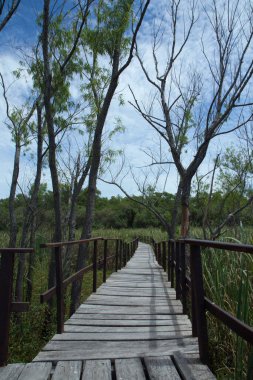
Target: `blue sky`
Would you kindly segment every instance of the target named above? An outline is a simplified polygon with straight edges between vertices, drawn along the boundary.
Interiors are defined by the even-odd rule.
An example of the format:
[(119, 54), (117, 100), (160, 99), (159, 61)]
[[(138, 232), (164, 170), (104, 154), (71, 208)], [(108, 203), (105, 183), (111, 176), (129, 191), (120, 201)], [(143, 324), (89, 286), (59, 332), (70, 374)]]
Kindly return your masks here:
[[(147, 103), (152, 89), (146, 82), (144, 75), (136, 59), (135, 58), (129, 68), (125, 71), (120, 79), (117, 95), (111, 105), (106, 124), (106, 130), (110, 129), (116, 117), (120, 117), (125, 128), (125, 132), (116, 136), (113, 141), (108, 143), (115, 149), (120, 149), (125, 151), (126, 162), (135, 167), (146, 166), (149, 161), (144, 152), (149, 149), (154, 153), (159, 146), (159, 140), (156, 133), (152, 130), (130, 105), (128, 101), (132, 99), (128, 86), (132, 87), (137, 98), (141, 102)], [(12, 73), (19, 65), (20, 55), (16, 47), (29, 51), (36, 40), (38, 29), (36, 25), (36, 18), (44, 3), (40, 0), (32, 1), (22, 0), (17, 12), (0, 36), (0, 70), (3, 74), (7, 84), (12, 83)], [(181, 64), (186, 69), (182, 71), (182, 80), (186, 83), (189, 79), (189, 70), (198, 68), (204, 79), (205, 96), (211, 91), (207, 68), (201, 49), (200, 40), (205, 30), (206, 51), (211, 57), (214, 50), (214, 43), (206, 27), (207, 19), (202, 15), (195, 27), (192, 36), (186, 48), (177, 70)], [(0, 163), (1, 173), (0, 184), (0, 198), (8, 197), (12, 170), (14, 149), (9, 132), (5, 124), (5, 108), (1, 92), (0, 93)], [(167, 17), (164, 11), (167, 0), (158, 1), (152, 0), (148, 15), (143, 24), (139, 34), (138, 43), (140, 51), (145, 60), (145, 64), (150, 73), (154, 75), (154, 69), (151, 48), (152, 27), (155, 15)], [(136, 169), (136, 177), (141, 180), (148, 173), (151, 182), (157, 181), (157, 191), (175, 192), (179, 180), (175, 170), (172, 166), (168, 174), (164, 172), (168, 169), (164, 166), (164, 171), (161, 172), (158, 181), (155, 173), (147, 168), (144, 173)], [(8, 93), (13, 105), (21, 104), (32, 85), (31, 79), (27, 76), (10, 88)], [(201, 168), (202, 173), (207, 172), (212, 164), (213, 157), (226, 145), (235, 140), (233, 136), (228, 135), (223, 139), (215, 139), (211, 144), (209, 153)], [(19, 182), (20, 187), (26, 192), (34, 172), (34, 164), (30, 161), (29, 154), (22, 158)], [(104, 196), (108, 197), (121, 193), (115, 187), (99, 182), (98, 187)], [(130, 194), (139, 192), (136, 185), (129, 174), (125, 178), (123, 185)], [(165, 63), (167, 55), (166, 41), (164, 41), (160, 48), (158, 55), (161, 66)], [(47, 182), (50, 189), (51, 183), (49, 171), (45, 168), (42, 179)], [(194, 152), (194, 143), (185, 155), (186, 163)], [(123, 96), (125, 101), (124, 106), (119, 107), (117, 97), (120, 92)], [(112, 166), (111, 172), (115, 175), (120, 165), (120, 160)], [(164, 146), (164, 157), (169, 157), (168, 147)], [(126, 167), (118, 178), (122, 178), (128, 171)], [(183, 28), (179, 28), (179, 40), (182, 36)], [(105, 174), (106, 179), (110, 178), (109, 169)], [(73, 83), (73, 96), (75, 88), (75, 83)], [(170, 34), (165, 37), (169, 40)], [(160, 111), (156, 108), (158, 116)], [(168, 175), (168, 181), (164, 181)]]

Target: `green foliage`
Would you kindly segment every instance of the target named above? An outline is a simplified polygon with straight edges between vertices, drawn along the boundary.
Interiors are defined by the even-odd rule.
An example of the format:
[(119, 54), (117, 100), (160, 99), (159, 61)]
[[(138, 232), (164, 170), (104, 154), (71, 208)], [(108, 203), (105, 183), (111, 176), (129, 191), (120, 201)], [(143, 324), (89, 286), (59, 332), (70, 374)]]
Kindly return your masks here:
[[(205, 285), (207, 297), (222, 308), (247, 324), (252, 326), (253, 320), (253, 314), (250, 306), (253, 301), (252, 273), (253, 261), (251, 255), (241, 254), (222, 251), (217, 251), (210, 249), (203, 254), (204, 263)], [(215, 318), (208, 314), (208, 318), (210, 345), (210, 351), (212, 359), (212, 366), (219, 379), (230, 379), (239, 380), (246, 379), (247, 365), (248, 357), (250, 354), (250, 348), (243, 340), (234, 334)]]

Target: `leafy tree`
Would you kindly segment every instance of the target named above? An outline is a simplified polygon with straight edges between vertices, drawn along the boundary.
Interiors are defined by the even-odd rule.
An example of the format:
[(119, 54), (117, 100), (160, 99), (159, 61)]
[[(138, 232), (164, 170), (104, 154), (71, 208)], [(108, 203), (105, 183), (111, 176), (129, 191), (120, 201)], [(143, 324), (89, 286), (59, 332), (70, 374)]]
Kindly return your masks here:
[[(91, 47), (93, 65), (90, 76), (92, 97), (96, 111), (96, 121), (92, 149), (92, 155), (89, 176), (85, 220), (80, 238), (90, 238), (94, 215), (97, 178), (101, 160), (102, 136), (107, 116), (111, 102), (116, 90), (120, 76), (130, 64), (133, 57), (133, 51), (137, 36), (139, 30), (149, 4), (151, 0), (145, 0), (143, 8), (140, 6), (140, 14), (131, 40), (129, 40), (129, 28), (134, 4), (134, 0), (122, 1), (124, 0), (110, 1), (104, 1), (100, 0), (96, 13), (96, 25), (87, 34), (89, 38), (85, 45)], [(96, 78), (94, 74), (99, 57), (108, 60), (111, 68), (110, 74), (103, 87), (101, 92), (101, 82), (96, 82)], [(72, 285), (72, 296), (71, 313), (73, 313), (78, 304), (81, 291), (81, 280)], [(86, 247), (80, 246), (77, 260), (76, 271), (83, 267), (85, 260), (85, 253)], [(124, 58), (125, 62), (121, 63)]]

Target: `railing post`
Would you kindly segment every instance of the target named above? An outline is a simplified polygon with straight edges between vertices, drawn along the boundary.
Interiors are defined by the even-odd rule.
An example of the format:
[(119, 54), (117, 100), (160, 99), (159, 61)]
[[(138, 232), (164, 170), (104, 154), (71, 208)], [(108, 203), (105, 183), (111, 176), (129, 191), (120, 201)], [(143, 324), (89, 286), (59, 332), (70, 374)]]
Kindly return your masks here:
[(158, 247), (158, 251), (157, 249), (158, 253), (157, 254), (158, 256), (158, 264), (161, 265), (161, 246), (160, 242), (157, 243)]
[(175, 244), (175, 252), (176, 266), (175, 270), (176, 276), (176, 299), (180, 299), (180, 264), (179, 247), (179, 243), (178, 240)]
[(171, 280), (171, 242), (172, 241), (168, 240), (168, 259), (167, 263), (168, 269), (168, 282), (172, 281)]
[(115, 269), (116, 273), (118, 269), (118, 258), (119, 244), (119, 240), (116, 240), (115, 255)]
[(127, 243), (124, 243), (124, 266), (126, 266), (127, 260)]
[(175, 257), (175, 242), (176, 241), (172, 240), (171, 245), (171, 287), (174, 287), (175, 283), (174, 285), (174, 271), (175, 263), (174, 265)]
[(0, 332), (0, 367), (7, 364), (8, 354), (9, 333), (11, 308), (12, 298), (13, 274), (14, 262), (14, 253), (10, 252), (3, 252), (1, 257), (0, 270)]
[(96, 292), (97, 282), (97, 240), (94, 240), (93, 258), (93, 292)]
[(181, 297), (183, 308), (183, 313), (186, 314), (187, 312), (186, 292), (186, 279), (185, 260), (185, 243), (181, 242), (179, 242), (179, 252), (181, 267), (180, 277), (181, 289)]
[(195, 296), (194, 294), (192, 284), (191, 286), (191, 308), (192, 326), (192, 335), (193, 337), (197, 337), (198, 335), (197, 329), (196, 312)]
[(106, 278), (107, 264), (107, 239), (105, 239), (104, 242), (104, 250), (103, 265), (103, 282), (106, 282)]
[(208, 340), (207, 325), (205, 309), (204, 293), (202, 268), (200, 247), (191, 245), (190, 248), (190, 257), (191, 277), (191, 281), (195, 304), (195, 315), (196, 319), (197, 331), (199, 346), (200, 359), (204, 364), (208, 364), (209, 360), (208, 353)]
[(163, 258), (162, 256), (163, 268), (166, 273), (166, 243), (164, 240), (162, 244), (163, 250), (162, 249), (163, 253)]
[(56, 279), (56, 286), (57, 308), (57, 333), (60, 334), (64, 332), (64, 294), (63, 281), (62, 260), (62, 251), (61, 247), (55, 247), (54, 251), (55, 257)]
[(120, 250), (119, 263), (119, 267), (121, 270), (122, 266), (122, 262), (123, 248), (123, 242), (124, 241), (120, 240)]

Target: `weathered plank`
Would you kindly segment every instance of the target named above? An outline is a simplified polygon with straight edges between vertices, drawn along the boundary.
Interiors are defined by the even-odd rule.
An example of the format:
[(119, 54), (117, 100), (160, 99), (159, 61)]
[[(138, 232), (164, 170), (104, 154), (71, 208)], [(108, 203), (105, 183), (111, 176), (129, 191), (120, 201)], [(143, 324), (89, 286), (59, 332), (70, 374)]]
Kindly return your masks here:
[(42, 361), (75, 360), (96, 359), (109, 359), (126, 358), (151, 356), (171, 355), (175, 350), (188, 353), (198, 353), (198, 344), (196, 338), (184, 338), (186, 339), (165, 340), (143, 341), (123, 341), (119, 342), (115, 341), (86, 341), (88, 342), (77, 341), (73, 342), (69, 341), (50, 341), (40, 353), (34, 359), (35, 362)]
[(17, 380), (24, 367), (24, 364), (14, 363), (16, 364), (10, 364), (5, 367), (0, 368), (0, 380)]
[(111, 296), (105, 296), (97, 294), (94, 294), (87, 299), (85, 305), (109, 305), (114, 306), (112, 305), (121, 306), (133, 306), (131, 305), (142, 306), (154, 305), (163, 306), (171, 306), (169, 305), (181, 307), (181, 302), (178, 300), (166, 298), (162, 299), (146, 297), (133, 297)]
[[(194, 345), (198, 348), (197, 342), (197, 338), (187, 337), (189, 338), (182, 338), (166, 340), (154, 340), (148, 341), (144, 340), (132, 341), (93, 341), (66, 341), (52, 340), (48, 342), (44, 348), (44, 351), (71, 350), (82, 350), (97, 351), (97, 355), (99, 355), (98, 349), (102, 349), (106, 350), (107, 349), (113, 351), (113, 350), (130, 349), (133, 354), (136, 351), (143, 350), (147, 351), (157, 347), (168, 348), (172, 349), (175, 345), (173, 352), (178, 351), (177, 347), (185, 348)], [(196, 352), (196, 350), (193, 351)]]
[(145, 295), (149, 296), (158, 295), (165, 296), (163, 295), (170, 296), (176, 293), (174, 289), (165, 287), (166, 288), (153, 288), (151, 285), (149, 288), (145, 288), (141, 289), (141, 293), (140, 294), (140, 289), (136, 289), (132, 287), (127, 285), (121, 288), (120, 287), (118, 288), (114, 286), (109, 286), (111, 285), (104, 283), (106, 284), (101, 285), (97, 290), (97, 294), (102, 294), (100, 293), (107, 292), (104, 294), (117, 292), (121, 294), (122, 294), (126, 293), (130, 295), (133, 294), (137, 296)]
[[(169, 284), (158, 282), (152, 284), (144, 281), (140, 282), (137, 282), (132, 279), (131, 282), (127, 282), (127, 287), (130, 288), (135, 288), (133, 289), (139, 288), (158, 289), (164, 289), (168, 288), (169, 290)], [(117, 281), (107, 280), (106, 285), (107, 283), (107, 286), (120, 288), (121, 287), (125, 288), (126, 286), (126, 282), (122, 281)]]
[(149, 377), (150, 380), (163, 380), (167, 379), (174, 380), (181, 380), (181, 379), (170, 357), (168, 356), (158, 357), (147, 357), (144, 359), (146, 367)]
[(115, 364), (116, 378), (119, 380), (146, 380), (146, 378), (142, 365), (141, 360), (138, 358), (131, 358), (129, 359), (117, 359), (115, 360)]
[(180, 319), (173, 318), (163, 319), (107, 319), (103, 318), (97, 319), (92, 320), (83, 318), (72, 318), (65, 323), (65, 332), (67, 327), (72, 326), (84, 326), (96, 328), (97, 327), (108, 327), (112, 326), (116, 328), (119, 327), (129, 327), (133, 326), (146, 327), (150, 328), (151, 327), (164, 327), (169, 326), (167, 327), (182, 325), (186, 325), (190, 327), (192, 326), (189, 320), (184, 318)]
[(133, 315), (140, 314), (147, 314), (151, 315), (158, 314), (182, 314), (182, 306), (176, 306), (172, 305), (166, 306), (158, 306), (154, 307), (150, 306), (134, 306), (130, 307), (126, 306), (108, 305), (95, 305), (85, 304), (80, 306), (76, 313), (77, 314), (83, 314), (87, 313), (91, 314), (95, 314), (99, 313), (104, 314), (129, 314)]
[(75, 380), (80, 380), (82, 368), (82, 361), (59, 361), (56, 367), (53, 375), (52, 380), (70, 380), (68, 379)]
[(186, 315), (182, 314), (167, 314), (169, 315), (162, 314), (158, 314), (152, 315), (148, 314), (144, 315), (140, 314), (134, 316), (131, 314), (112, 314), (108, 313), (104, 314), (95, 314), (97, 315), (86, 313), (77, 313), (73, 315), (72, 316), (67, 322), (71, 320), (77, 319), (81, 319), (86, 321), (105, 320), (129, 320), (150, 320), (157, 321), (161, 320), (164, 321), (189, 319)]
[(173, 352), (173, 356), (175, 364), (183, 380), (213, 380), (216, 378), (215, 377), (207, 366), (202, 364), (200, 360), (198, 355), (194, 354), (181, 354), (183, 353), (179, 351), (174, 353)]
[(174, 299), (176, 295), (176, 292), (172, 290), (162, 290), (164, 289), (158, 290), (144, 288), (140, 291), (139, 289), (127, 288), (121, 288), (121, 289), (113, 287), (109, 287), (101, 286), (98, 290), (96, 294), (101, 295), (118, 295), (130, 297), (151, 297), (164, 298), (168, 299), (169, 298)]
[(25, 365), (19, 377), (17, 378), (20, 380), (46, 380), (50, 379), (50, 374), (52, 366), (52, 363), (48, 362), (35, 363), (33, 362), (34, 363), (29, 363)]
[(91, 326), (69, 325), (65, 325), (65, 332), (72, 333), (110, 333), (138, 333), (153, 333), (159, 332), (159, 333), (163, 332), (167, 333), (168, 332), (172, 332), (176, 333), (179, 331), (187, 331), (191, 333), (191, 327), (190, 323), (186, 325), (159, 326), (154, 325), (152, 326), (141, 326), (137, 325), (133, 326), (123, 326), (119, 327), (111, 326)]
[(190, 329), (182, 330), (162, 332), (155, 332), (157, 331), (152, 332), (148, 331), (149, 332), (139, 332), (129, 333), (131, 332), (125, 333), (126, 332), (121, 333), (117, 332), (118, 333), (108, 332), (110, 333), (105, 332), (97, 334), (98, 333), (72, 333), (66, 332), (63, 334), (56, 334), (52, 339), (52, 341), (96, 341), (122, 341), (151, 340), (162, 340), (175, 339), (185, 337), (191, 337), (192, 333)]
[(87, 360), (84, 365), (84, 369), (82, 377), (82, 380), (111, 380), (111, 364), (110, 360)]

